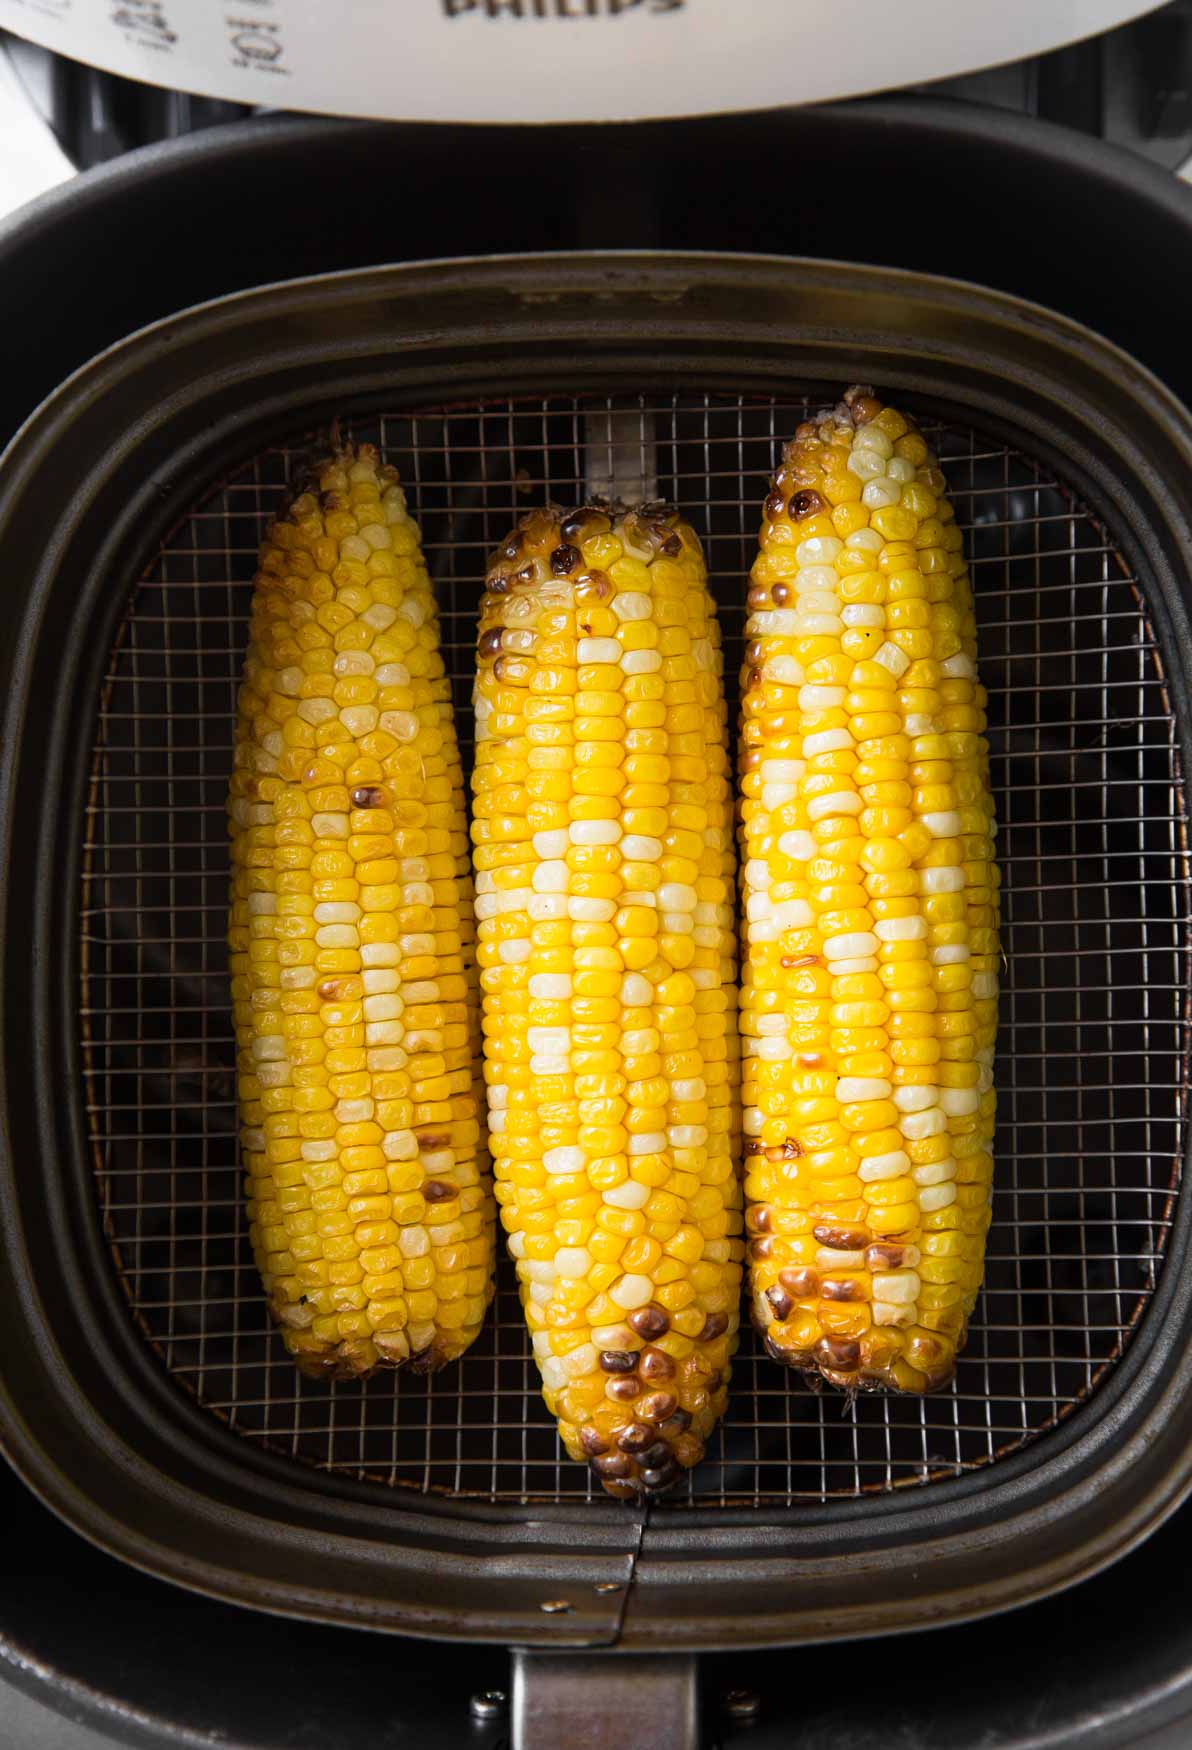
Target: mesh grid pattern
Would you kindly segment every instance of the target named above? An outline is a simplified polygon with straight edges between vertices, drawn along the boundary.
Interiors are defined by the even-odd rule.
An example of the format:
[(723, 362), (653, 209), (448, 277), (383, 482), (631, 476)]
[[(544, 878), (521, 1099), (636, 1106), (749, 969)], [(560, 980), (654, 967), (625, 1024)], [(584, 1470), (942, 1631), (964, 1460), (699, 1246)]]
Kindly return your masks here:
[[(676, 1503), (742, 1504), (855, 1496), (986, 1465), (1041, 1433), (1084, 1398), (1119, 1353), (1155, 1286), (1183, 1153), (1189, 886), (1176, 730), (1141, 592), (1092, 514), (1033, 460), (964, 429), (934, 430), (972, 564), (990, 717), (1005, 912), (996, 1190), (986, 1283), (954, 1386), (929, 1400), (818, 1394), (772, 1365), (747, 1333), (734, 1369), (729, 1421)], [(538, 1388), (511, 1272), (502, 1258), (498, 1295), (482, 1337), (459, 1365), (428, 1381), (404, 1375), (330, 1384), (300, 1378), (270, 1328), (247, 1242), (237, 1159), (232, 1038), (224, 942), (228, 865), (223, 811), (256, 545), (315, 435), (304, 433), (219, 484), (170, 535), (136, 591), (112, 655), (96, 735), (82, 912), (86, 1089), (101, 1212), (132, 1313), (175, 1381), (247, 1439), (342, 1474), (496, 1500), (583, 1500), (591, 1491), (586, 1469), (563, 1458)], [(438, 593), (465, 757), (471, 757), (470, 685), (475, 614), (486, 555), (522, 511), (547, 497), (567, 506), (583, 496), (585, 412), (605, 406), (592, 398), (493, 404), (356, 420), (353, 435), (379, 442), (406, 482)], [(804, 404), (667, 394), (640, 403), (660, 494), (677, 502), (703, 534), (726, 639), (732, 700), (760, 505), (779, 444), (805, 414)]]

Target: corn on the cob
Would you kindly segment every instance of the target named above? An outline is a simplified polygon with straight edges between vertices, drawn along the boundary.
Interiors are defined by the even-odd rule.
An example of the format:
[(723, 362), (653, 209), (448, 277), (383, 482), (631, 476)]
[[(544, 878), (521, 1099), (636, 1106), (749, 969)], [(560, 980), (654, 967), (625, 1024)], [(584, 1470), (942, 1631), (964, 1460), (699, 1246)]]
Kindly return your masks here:
[(239, 707), (229, 805), (233, 874), (229, 948), (252, 1243), (274, 1317), (299, 1365), (313, 1373), (363, 1374), (380, 1363), (432, 1368), (458, 1356), (477, 1335), (491, 1293), (495, 1211), (479, 1133), (479, 1021), (463, 779), (429, 579), (396, 472), (363, 445), (329, 459), (264, 538)]
[(491, 564), (483, 603), (476, 690), (477, 753), (473, 820), (490, 1133), (501, 1209), (547, 1402), (571, 1457), (588, 1460), (609, 1493), (625, 1498), (662, 1491), (698, 1460), (725, 1404), (730, 1355), (735, 1347), (743, 1244), (734, 1145), (739, 1134), (731, 802), (719, 634), (697, 537), (675, 514), (586, 505), (570, 516), (547, 510), (526, 517)]
[(975, 679), (976, 630), (961, 538), (936, 460), (909, 421), (857, 388), (836, 409), (799, 428), (765, 502), (760, 554), (752, 570), (743, 693), (743, 882), (746, 911), (742, 1018), (752, 1314), (772, 1356), (843, 1385), (930, 1390), (950, 1379), (980, 1283), (991, 1192), (999, 912), (983, 691)]

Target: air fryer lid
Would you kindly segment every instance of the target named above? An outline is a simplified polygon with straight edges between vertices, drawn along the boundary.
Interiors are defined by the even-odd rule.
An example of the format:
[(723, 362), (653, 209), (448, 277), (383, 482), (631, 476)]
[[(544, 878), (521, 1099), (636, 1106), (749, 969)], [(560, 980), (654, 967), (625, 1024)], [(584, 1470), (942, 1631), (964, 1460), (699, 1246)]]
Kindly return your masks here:
[[(406, 409), (510, 397), (673, 392), (674, 396), (797, 397), (805, 385), (875, 378), (893, 395), (1035, 458), (1092, 508), (1143, 591), (1181, 755), (1185, 750), (1190, 433), (1182, 410), (1128, 358), (1060, 318), (954, 283), (788, 260), (621, 256), (499, 260), (352, 274), (250, 294), (191, 312), (99, 358), (39, 411), (9, 452), (0, 493), (0, 557), (28, 594), (5, 628), (4, 987), (7, 1013), (32, 1019), (7, 1031), (4, 1062), (3, 1279), (15, 1323), (6, 1346), (0, 1408), (8, 1453), (57, 1510), (110, 1549), (176, 1580), (263, 1607), (414, 1632), (576, 1645), (697, 1646), (851, 1635), (970, 1615), (1046, 1592), (1099, 1567), (1153, 1527), (1186, 1489), (1189, 1458), (1188, 1208), (1174, 1214), (1165, 1263), (1133, 1341), (1094, 1394), (1043, 1439), (985, 1471), (860, 1503), (675, 1506), (642, 1519), (604, 1504), (439, 1500), (301, 1468), (238, 1437), (177, 1391), (131, 1321), (96, 1216), (82, 1083), (79, 946), (83, 832), (103, 675), (131, 586), (163, 535), (214, 481), (275, 438), (352, 409)], [(1183, 1056), (1175, 1053), (1165, 1093), (1182, 1131)]]

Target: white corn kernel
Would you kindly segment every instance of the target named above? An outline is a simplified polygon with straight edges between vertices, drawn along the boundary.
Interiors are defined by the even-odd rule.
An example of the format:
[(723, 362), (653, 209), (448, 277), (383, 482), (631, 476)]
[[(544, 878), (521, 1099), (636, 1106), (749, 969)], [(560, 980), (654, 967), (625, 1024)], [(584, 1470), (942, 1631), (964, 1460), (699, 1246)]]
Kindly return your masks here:
[(649, 1303), (653, 1293), (653, 1285), (648, 1277), (636, 1274), (625, 1274), (609, 1288), (608, 1295), (612, 1302), (627, 1311), (637, 1309)]
[(956, 1160), (950, 1157), (940, 1161), (915, 1167), (912, 1172), (912, 1177), (916, 1185), (921, 1188), (953, 1181), (956, 1174)]
[(874, 933), (881, 942), (918, 940), (926, 937), (928, 928), (926, 921), (920, 914), (904, 917), (879, 920), (874, 927)]
[(941, 1109), (938, 1105), (919, 1111), (904, 1113), (900, 1119), (899, 1128), (902, 1134), (910, 1141), (917, 1141), (946, 1131), (947, 1121)]
[(910, 1168), (909, 1156), (902, 1149), (886, 1153), (862, 1158), (858, 1166), (858, 1177), (865, 1183), (875, 1183), (901, 1176)]
[(577, 1146), (563, 1146), (549, 1150), (543, 1155), (542, 1164), (548, 1174), (556, 1175), (581, 1173), (585, 1166), (585, 1157), (584, 1150)]
[(913, 1084), (897, 1087), (892, 1096), (895, 1106), (904, 1113), (926, 1110), (938, 1103), (938, 1089), (933, 1086)]
[(940, 1089), (939, 1102), (940, 1109), (949, 1117), (960, 1117), (970, 1115), (978, 1110), (980, 1097), (976, 1088), (949, 1088)]
[(913, 1304), (922, 1288), (921, 1279), (914, 1270), (901, 1270), (893, 1273), (875, 1272), (872, 1279), (874, 1297), (890, 1304)]
[(962, 869), (954, 865), (936, 865), (922, 868), (919, 873), (921, 891), (924, 895), (960, 891), (965, 887), (965, 877)]
[(873, 931), (854, 931), (827, 938), (823, 944), (823, 956), (829, 963), (842, 958), (856, 958), (876, 954), (878, 947), (878, 938)]
[(883, 608), (877, 604), (849, 604), (842, 609), (841, 619), (846, 628), (878, 629), (884, 626), (885, 616)]
[(576, 647), (577, 661), (579, 665), (598, 664), (619, 664), (623, 653), (621, 646), (617, 639), (607, 637), (581, 638)]
[(890, 1082), (882, 1078), (870, 1077), (843, 1077), (838, 1080), (836, 1087), (836, 1098), (843, 1103), (860, 1103), (889, 1098), (892, 1090)]
[(619, 658), (620, 666), (625, 674), (634, 675), (657, 672), (662, 667), (662, 656), (657, 650), (642, 649), (623, 652)]
[(797, 547), (795, 556), (797, 563), (801, 568), (813, 565), (831, 565), (842, 550), (843, 544), (838, 538), (827, 536), (805, 538)]
[(655, 862), (661, 860), (664, 853), (664, 847), (661, 841), (653, 836), (636, 834), (629, 834), (624, 836), (620, 842), (620, 847), (623, 858), (627, 861)]
[(568, 830), (569, 843), (576, 845), (614, 845), (622, 838), (622, 829), (619, 822), (611, 820), (581, 820), (572, 823)]
[(649, 1200), (651, 1193), (649, 1187), (630, 1178), (618, 1186), (604, 1191), (601, 1200), (613, 1207), (626, 1210), (636, 1210), (642, 1208)]
[(890, 642), (884, 642), (872, 659), (889, 671), (896, 679), (902, 677), (910, 665), (910, 660), (902, 650)]
[(531, 843), (534, 853), (543, 859), (557, 860), (564, 857), (569, 843), (567, 831), (563, 828), (535, 833), (532, 837)]
[(627, 1151), (630, 1156), (663, 1153), (668, 1143), (665, 1132), (644, 1132), (630, 1136)]
[(642, 592), (630, 591), (621, 591), (612, 598), (611, 609), (620, 621), (643, 621), (649, 618), (652, 610), (649, 596)]
[(529, 995), (533, 998), (540, 998), (546, 1000), (565, 1000), (572, 995), (572, 980), (567, 974), (535, 974), (529, 978)]
[(560, 1277), (584, 1280), (592, 1267), (593, 1260), (589, 1251), (582, 1247), (560, 1247), (555, 1254), (554, 1265)]
[(961, 813), (957, 810), (927, 812), (921, 817), (922, 823), (935, 838), (948, 838), (960, 835), (962, 828)]
[(926, 1214), (953, 1204), (956, 1200), (956, 1187), (954, 1183), (949, 1182), (923, 1188), (919, 1193), (918, 1199), (920, 1210)]

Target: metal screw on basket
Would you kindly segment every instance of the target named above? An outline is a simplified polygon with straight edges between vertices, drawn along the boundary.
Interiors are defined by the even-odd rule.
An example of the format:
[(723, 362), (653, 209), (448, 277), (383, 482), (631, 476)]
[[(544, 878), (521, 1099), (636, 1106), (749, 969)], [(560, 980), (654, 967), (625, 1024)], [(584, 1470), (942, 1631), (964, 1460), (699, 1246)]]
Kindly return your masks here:
[(541, 1603), (539, 1608), (545, 1614), (561, 1614), (569, 1612), (572, 1608), (569, 1602), (562, 1600), (548, 1600)]
[(618, 1592), (623, 1590), (623, 1582), (596, 1582), (594, 1586), (594, 1591), (599, 1594), (606, 1594)]
[(724, 1692), (722, 1699), (723, 1710), (730, 1718), (740, 1721), (750, 1721), (756, 1718), (760, 1711), (761, 1705), (760, 1697), (756, 1693), (743, 1689), (731, 1689)]
[(503, 1717), (507, 1710), (508, 1700), (506, 1692), (498, 1690), (487, 1690), (475, 1694), (471, 1697), (469, 1706), (472, 1717), (478, 1721), (492, 1721)]

